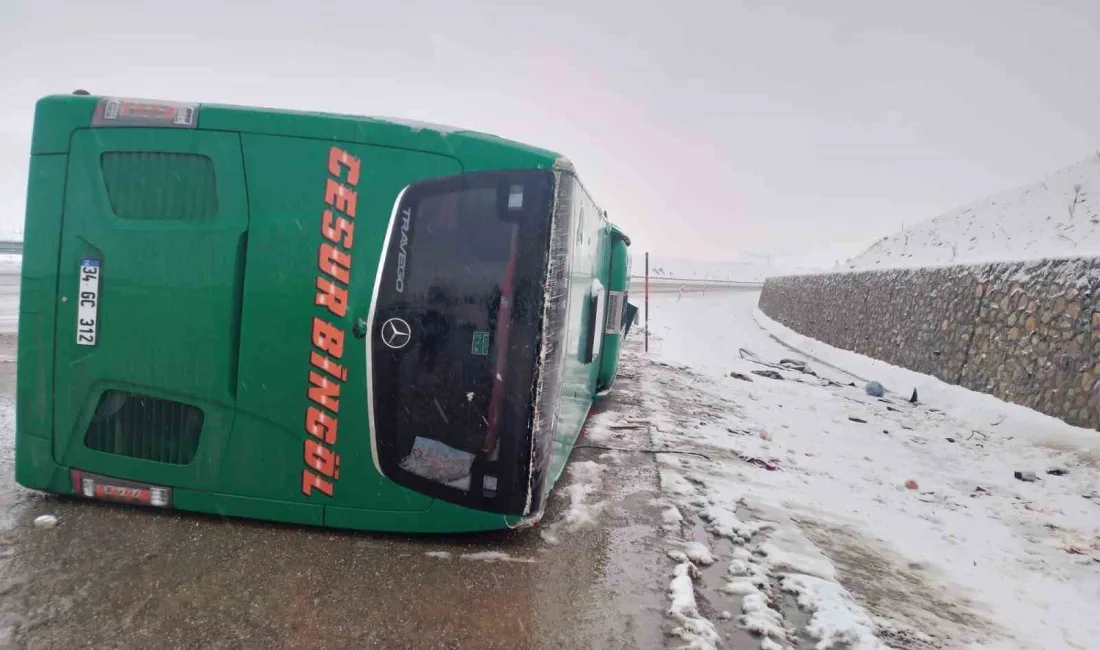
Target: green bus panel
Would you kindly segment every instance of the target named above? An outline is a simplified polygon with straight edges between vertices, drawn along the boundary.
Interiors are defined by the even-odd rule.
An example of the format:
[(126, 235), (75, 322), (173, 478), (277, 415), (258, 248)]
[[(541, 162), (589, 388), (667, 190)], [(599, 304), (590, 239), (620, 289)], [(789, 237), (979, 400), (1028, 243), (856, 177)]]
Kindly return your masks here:
[(263, 189), (250, 191), (251, 212), (238, 386), (238, 417), (222, 471), (221, 489), (235, 494), (316, 503), (319, 496), (306, 496), (302, 490), (304, 430), (314, 317), (323, 317), (346, 333), (341, 361), (348, 374), (340, 390), (338, 437), (334, 449), (340, 457), (340, 476), (331, 498), (321, 497), (326, 505), (386, 510), (426, 510), (433, 500), (392, 483), (380, 476), (372, 462), (366, 396), (365, 340), (350, 334), (357, 320), (367, 316), (380, 253), (394, 202), (404, 186), (423, 178), (461, 173), (461, 167), (454, 158), (399, 149), (343, 143), (335, 144), (361, 161), (352, 241), (349, 300), (344, 318), (335, 317), (314, 305), (318, 272), (318, 247), (322, 242), (322, 218), (331, 142), (300, 138), (245, 134), (243, 138), (249, 183)]

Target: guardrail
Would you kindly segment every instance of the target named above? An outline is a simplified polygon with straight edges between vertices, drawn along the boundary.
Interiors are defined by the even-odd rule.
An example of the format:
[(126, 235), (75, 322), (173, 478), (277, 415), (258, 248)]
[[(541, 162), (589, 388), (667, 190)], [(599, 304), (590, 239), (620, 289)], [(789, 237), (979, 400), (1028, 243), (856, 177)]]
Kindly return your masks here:
[[(758, 290), (763, 287), (763, 282), (747, 282), (693, 278), (649, 277), (649, 288), (651, 293), (661, 293), (678, 292), (682, 289), (684, 293), (693, 293), (711, 291), (737, 291)], [(645, 282), (644, 276), (631, 276), (630, 283), (630, 292), (635, 295), (644, 290)]]
[(21, 255), (23, 251), (23, 241), (5, 240), (0, 240), (0, 254), (12, 254)]

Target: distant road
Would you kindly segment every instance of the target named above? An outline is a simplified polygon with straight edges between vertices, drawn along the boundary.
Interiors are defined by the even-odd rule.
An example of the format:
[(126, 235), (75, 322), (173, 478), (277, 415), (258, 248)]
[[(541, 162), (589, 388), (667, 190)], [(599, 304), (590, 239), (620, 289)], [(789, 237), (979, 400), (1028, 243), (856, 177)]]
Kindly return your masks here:
[[(682, 287), (685, 293), (699, 293), (717, 291), (759, 291), (764, 283), (697, 279), (654, 277), (649, 278), (650, 293), (669, 293), (678, 292)], [(645, 282), (644, 276), (631, 276), (630, 291), (633, 300), (644, 292)]]
[(17, 331), (20, 281), (20, 266), (13, 264), (0, 264), (0, 333), (13, 333)]

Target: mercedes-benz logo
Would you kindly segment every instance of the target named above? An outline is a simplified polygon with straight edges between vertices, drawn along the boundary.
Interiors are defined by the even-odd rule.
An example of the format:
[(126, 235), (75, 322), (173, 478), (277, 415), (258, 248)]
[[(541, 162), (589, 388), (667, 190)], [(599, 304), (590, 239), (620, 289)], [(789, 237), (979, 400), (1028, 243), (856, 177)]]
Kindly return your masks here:
[(381, 338), (384, 344), (388, 347), (396, 350), (404, 348), (409, 342), (411, 338), (411, 329), (408, 323), (404, 320), (400, 318), (391, 318), (383, 324), (381, 331)]

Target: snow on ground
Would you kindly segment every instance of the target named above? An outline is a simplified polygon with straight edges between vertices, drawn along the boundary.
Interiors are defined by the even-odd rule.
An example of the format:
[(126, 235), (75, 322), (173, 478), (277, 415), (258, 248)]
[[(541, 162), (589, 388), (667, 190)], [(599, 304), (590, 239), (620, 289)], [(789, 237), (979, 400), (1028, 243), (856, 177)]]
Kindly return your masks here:
[[(710, 632), (716, 629), (728, 647), (742, 648), (744, 639), (732, 641), (737, 630), (754, 630), (756, 646), (859, 649), (1010, 648), (1054, 650), (1100, 646), (1100, 433), (1079, 429), (1026, 409), (804, 339), (755, 313), (756, 292), (651, 298), (651, 363), (642, 375), (651, 439), (659, 463), (666, 538), (671, 559), (669, 616), (687, 647), (706, 648), (719, 645)], [(782, 381), (755, 375), (753, 370), (774, 370), (741, 358), (740, 347), (774, 363), (785, 357), (805, 361), (818, 376), (781, 368)], [(883, 400), (868, 396), (863, 388), (866, 379), (880, 380), (889, 391)], [(1036, 472), (1036, 482), (1017, 481), (1015, 471)], [(728, 625), (721, 622), (721, 610), (737, 612)], [(808, 349), (798, 354), (777, 339)], [(907, 401), (917, 387), (919, 403)], [(730, 377), (734, 370), (752, 381)]]
[(602, 486), (601, 475), (605, 465), (592, 461), (575, 461), (568, 465), (567, 470), (569, 481), (561, 488), (569, 500), (569, 505), (562, 517), (551, 523), (545, 523), (541, 529), (541, 535), (544, 541), (553, 544), (559, 543), (562, 533), (595, 526), (601, 511), (605, 506), (605, 502), (591, 502), (591, 496), (599, 491)]
[(842, 265), (846, 270), (866, 270), (1041, 259), (1100, 255), (1100, 152), (1033, 184), (1011, 190), (951, 211), (913, 226), (874, 244), (865, 252)]

